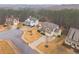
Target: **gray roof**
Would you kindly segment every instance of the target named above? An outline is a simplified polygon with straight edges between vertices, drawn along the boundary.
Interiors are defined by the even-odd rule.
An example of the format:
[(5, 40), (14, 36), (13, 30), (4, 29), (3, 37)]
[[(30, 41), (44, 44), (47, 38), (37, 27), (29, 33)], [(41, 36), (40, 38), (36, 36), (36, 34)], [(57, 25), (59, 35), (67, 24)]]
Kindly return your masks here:
[(50, 30), (46, 32), (51, 33), (52, 32), (54, 28), (58, 27), (58, 25), (50, 22), (43, 22), (41, 23), (42, 27), (42, 30), (45, 31), (47, 27), (49, 29)]
[(71, 28), (70, 29), (68, 35), (68, 37), (72, 40), (79, 41), (79, 29)]
[(67, 36), (66, 35), (65, 43), (71, 45), (72, 47), (72, 43), (78, 45), (79, 45), (79, 29), (71, 28), (70, 29)]

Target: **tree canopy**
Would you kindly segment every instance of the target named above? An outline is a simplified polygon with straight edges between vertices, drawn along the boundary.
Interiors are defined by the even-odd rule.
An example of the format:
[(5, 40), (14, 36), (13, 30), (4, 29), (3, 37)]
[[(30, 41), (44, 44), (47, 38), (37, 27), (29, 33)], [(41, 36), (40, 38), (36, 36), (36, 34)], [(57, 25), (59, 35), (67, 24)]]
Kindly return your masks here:
[(41, 20), (42, 21), (46, 21), (53, 22), (61, 26), (68, 27), (69, 26), (77, 28), (79, 28), (78, 24), (79, 26), (79, 10), (70, 9), (68, 10), (69, 9), (57, 10), (45, 10), (43, 9), (39, 10), (25, 9), (18, 10), (8, 9), (0, 9), (0, 24), (4, 23), (5, 21), (5, 16), (15, 15), (13, 16), (21, 18), (20, 19), (20, 21), (22, 21), (26, 20), (27, 17), (32, 16), (37, 18)]

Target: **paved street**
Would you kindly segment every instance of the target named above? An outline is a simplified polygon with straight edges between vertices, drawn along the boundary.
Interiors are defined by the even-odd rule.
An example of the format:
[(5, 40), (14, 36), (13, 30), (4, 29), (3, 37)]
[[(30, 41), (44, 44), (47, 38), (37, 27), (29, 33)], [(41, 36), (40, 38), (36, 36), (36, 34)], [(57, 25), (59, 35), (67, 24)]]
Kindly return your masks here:
[(12, 40), (12, 42), (22, 51), (19, 53), (26, 54), (36, 54), (37, 52), (28, 46), (21, 38), (21, 34), (22, 34), (21, 30), (17, 29), (11, 29), (9, 30), (4, 32), (0, 32), (0, 39), (8, 39)]

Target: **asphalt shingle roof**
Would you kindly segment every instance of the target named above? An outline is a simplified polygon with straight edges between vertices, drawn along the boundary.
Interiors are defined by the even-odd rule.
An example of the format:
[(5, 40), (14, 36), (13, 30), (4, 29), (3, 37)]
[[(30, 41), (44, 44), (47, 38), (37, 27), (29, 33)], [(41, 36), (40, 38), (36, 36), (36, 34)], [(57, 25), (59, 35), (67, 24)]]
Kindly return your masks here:
[(49, 31), (46, 32), (51, 33), (52, 32), (54, 28), (58, 27), (58, 25), (50, 22), (43, 22), (42, 24), (41, 22), (42, 28), (43, 32), (44, 31), (48, 28)]

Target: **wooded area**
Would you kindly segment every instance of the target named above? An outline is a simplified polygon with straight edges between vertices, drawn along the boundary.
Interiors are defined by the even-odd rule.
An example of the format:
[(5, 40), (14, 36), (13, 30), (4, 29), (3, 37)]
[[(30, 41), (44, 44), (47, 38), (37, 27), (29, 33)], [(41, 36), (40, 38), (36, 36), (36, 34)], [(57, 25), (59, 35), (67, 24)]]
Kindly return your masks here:
[(57, 10), (45, 10), (43, 9), (39, 10), (25, 9), (18, 10), (8, 9), (0, 9), (0, 24), (3, 24), (5, 21), (5, 16), (15, 15), (13, 16), (18, 17), (20, 18), (20, 22), (21, 21), (27, 20), (25, 19), (29, 16), (32, 16), (37, 18), (41, 20), (39, 21), (48, 21), (53, 22), (61, 26), (67, 27), (71, 27), (69, 26), (79, 28), (79, 10), (70, 9), (68, 10), (69, 9)]

